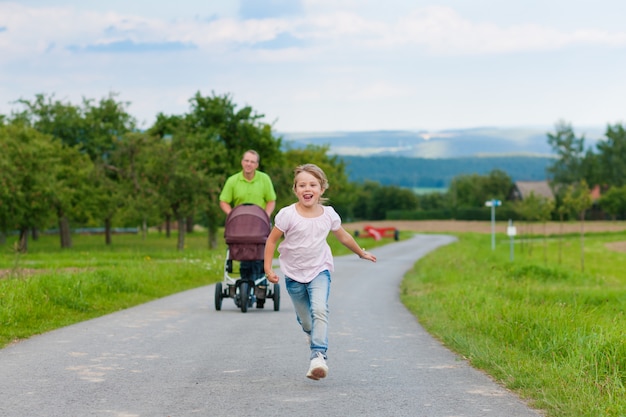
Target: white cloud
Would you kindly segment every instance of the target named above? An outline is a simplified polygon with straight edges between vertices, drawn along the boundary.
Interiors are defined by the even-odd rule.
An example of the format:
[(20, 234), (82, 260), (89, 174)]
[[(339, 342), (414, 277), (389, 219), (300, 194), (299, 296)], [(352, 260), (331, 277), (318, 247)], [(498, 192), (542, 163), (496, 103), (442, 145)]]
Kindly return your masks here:
[[(540, 122), (576, 118), (591, 123), (603, 116), (610, 120), (626, 113), (620, 99), (626, 92), (622, 74), (626, 71), (626, 31), (619, 26), (605, 26), (598, 11), (589, 22), (584, 16), (562, 23), (560, 9), (551, 4), (552, 15), (533, 18), (538, 12), (528, 11), (518, 18), (494, 0), (486, 0), (470, 8), (464, 0), (425, 2), (394, 0), (303, 0), (301, 8), (283, 15), (278, 9), (272, 18), (240, 19), (237, 1), (216, 0), (217, 10), (206, 5), (214, 2), (183, 0), (178, 8), (161, 0), (143, 1), (144, 14), (135, 2), (118, 0), (97, 3), (74, 0), (30, 1), (23, 3), (0, 1), (0, 96), (12, 99), (50, 92), (79, 101), (81, 97), (99, 98), (114, 90), (133, 103), (130, 110), (140, 118), (150, 121), (159, 110), (171, 114), (188, 110), (187, 101), (196, 91), (233, 94), (235, 101), (251, 105), (272, 120), (279, 119), (281, 129), (385, 128), (402, 127), (428, 128), (432, 126)], [(568, 8), (568, 16), (589, 9), (575, 4)], [(526, 10), (528, 1), (510, 3), (517, 10)], [(0, 114), (9, 112), (4, 102), (0, 102)], [(529, 0), (536, 8), (539, 0)]]
[(360, 16), (356, 11), (317, 12), (301, 18), (282, 18), (239, 20), (228, 18), (210, 20), (190, 19), (164, 20), (110, 12), (98, 13), (67, 7), (30, 8), (12, 3), (0, 3), (0, 25), (7, 28), (0, 37), (0, 52), (6, 57), (23, 57), (52, 50), (62, 51), (69, 46), (98, 45), (127, 40), (138, 42), (184, 42), (208, 49), (227, 47), (232, 44), (251, 45), (274, 39), (282, 33), (288, 33), (295, 38), (311, 41), (310, 48), (322, 46), (333, 49), (349, 46), (363, 48), (422, 48), (431, 53), (451, 55), (492, 54), (555, 49), (573, 45), (626, 46), (626, 32), (612, 32), (594, 29), (583, 29), (567, 32), (535, 24), (501, 26), (491, 22), (475, 22), (464, 18), (451, 8), (435, 6), (416, 9), (407, 16), (400, 16), (394, 21), (377, 20)]
[(539, 51), (561, 48), (565, 46), (590, 44), (610, 46), (626, 46), (626, 32), (610, 33), (603, 30), (586, 29), (567, 32), (535, 24), (529, 24), (502, 26), (489, 22), (474, 22), (464, 18), (451, 8), (445, 7), (426, 7), (415, 11), (408, 16), (401, 18), (393, 28), (389, 28), (388, 34), (379, 40), (382, 45), (393, 46), (419, 45), (424, 47), (431, 53), (451, 55), (491, 54), (508, 53), (523, 51)]

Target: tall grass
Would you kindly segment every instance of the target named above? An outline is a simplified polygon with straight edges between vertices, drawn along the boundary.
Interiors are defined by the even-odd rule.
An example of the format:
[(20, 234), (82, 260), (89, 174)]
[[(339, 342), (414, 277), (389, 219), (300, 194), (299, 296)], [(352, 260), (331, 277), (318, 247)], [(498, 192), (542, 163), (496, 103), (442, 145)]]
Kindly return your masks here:
[[(570, 236), (563, 243), (557, 239), (526, 241), (524, 250), (518, 243), (511, 262), (508, 240), (501, 235), (496, 250), (492, 252), (489, 235), (464, 234), (459, 236), (459, 242), (432, 253), (417, 263), (415, 269), (409, 273), (402, 285), (402, 300), (428, 330), (445, 344), (469, 360), (473, 366), (484, 370), (551, 416), (591, 417), (608, 416), (626, 416), (626, 278), (623, 272), (626, 254), (607, 250), (605, 242), (626, 239), (626, 234), (589, 235), (585, 239), (585, 271), (581, 270), (579, 236)], [(558, 246), (562, 243), (562, 253), (560, 258)]]
[(60, 250), (57, 238), (45, 235), (30, 244), (28, 254), (20, 254), (13, 252), (11, 243), (1, 246), (0, 269), (3, 273), (0, 283), (0, 347), (13, 341), (142, 303), (177, 292), (215, 282), (221, 278), (225, 248), (208, 251), (208, 237), (197, 235), (187, 236), (188, 247), (182, 252), (177, 251), (175, 238), (168, 239), (156, 234), (145, 240), (135, 235), (114, 235), (112, 246), (105, 246), (103, 236), (75, 236), (73, 249)]

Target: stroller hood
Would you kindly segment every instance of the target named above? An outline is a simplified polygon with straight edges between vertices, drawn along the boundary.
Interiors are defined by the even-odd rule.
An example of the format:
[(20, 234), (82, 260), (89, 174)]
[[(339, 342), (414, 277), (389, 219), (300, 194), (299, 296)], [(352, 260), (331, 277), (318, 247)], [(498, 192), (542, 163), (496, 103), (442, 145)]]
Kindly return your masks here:
[(247, 243), (250, 244), (264, 244), (270, 232), (270, 220), (266, 212), (260, 206), (244, 204), (236, 207), (230, 212), (226, 219), (224, 236), (227, 244)]

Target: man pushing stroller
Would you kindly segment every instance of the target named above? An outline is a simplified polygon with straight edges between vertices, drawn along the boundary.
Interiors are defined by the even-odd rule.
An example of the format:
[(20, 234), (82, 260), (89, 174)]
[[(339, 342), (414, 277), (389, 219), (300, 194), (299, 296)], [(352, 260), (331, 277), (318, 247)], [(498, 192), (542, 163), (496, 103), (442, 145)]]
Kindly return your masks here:
[[(220, 203), (220, 207), (227, 216), (234, 207), (244, 204), (253, 204), (259, 206), (264, 209), (270, 219), (276, 205), (276, 194), (270, 177), (265, 173), (258, 170), (260, 159), (259, 154), (253, 150), (249, 150), (244, 153), (241, 161), (242, 171), (230, 176), (226, 181), (219, 197)], [(263, 273), (263, 260), (258, 261), (242, 261), (241, 268), (254, 274), (259, 273)], [(264, 299), (257, 301), (257, 308), (263, 308), (264, 304)]]

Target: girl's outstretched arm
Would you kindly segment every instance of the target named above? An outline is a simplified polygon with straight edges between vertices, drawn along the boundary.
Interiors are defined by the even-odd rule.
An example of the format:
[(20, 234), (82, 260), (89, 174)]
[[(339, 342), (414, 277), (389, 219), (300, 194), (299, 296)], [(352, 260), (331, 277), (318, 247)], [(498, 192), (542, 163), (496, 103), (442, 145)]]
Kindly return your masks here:
[(360, 257), (360, 258), (369, 260), (376, 263), (376, 256), (366, 251), (360, 247), (351, 234), (346, 231), (342, 226), (338, 230), (333, 232), (334, 234), (341, 243)]
[(282, 236), (283, 232), (275, 227), (274, 226), (268, 237), (265, 244), (264, 259), (264, 271), (269, 281), (274, 284), (278, 282), (279, 278), (277, 274), (273, 271), (272, 267), (273, 259), (277, 243)]

